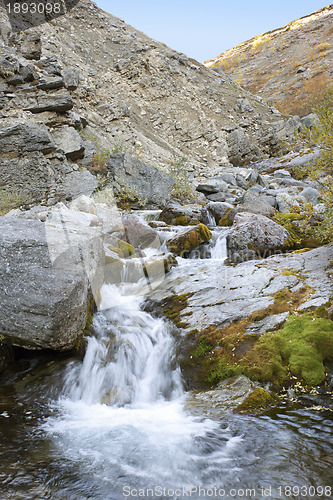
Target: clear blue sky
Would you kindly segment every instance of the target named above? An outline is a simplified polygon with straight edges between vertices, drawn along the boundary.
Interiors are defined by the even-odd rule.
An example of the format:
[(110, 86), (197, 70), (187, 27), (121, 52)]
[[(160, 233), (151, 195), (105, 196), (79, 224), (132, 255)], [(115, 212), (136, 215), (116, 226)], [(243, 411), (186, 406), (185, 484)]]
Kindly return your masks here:
[(262, 33), (282, 26), (293, 20), (311, 13), (330, 4), (328, 0), (324, 1), (316, 0), (209, 0), (153, 0), (97, 0), (97, 5), (106, 11), (122, 19), (129, 24), (157, 40), (165, 43), (170, 47), (202, 62), (216, 56), (220, 53), (242, 42)]

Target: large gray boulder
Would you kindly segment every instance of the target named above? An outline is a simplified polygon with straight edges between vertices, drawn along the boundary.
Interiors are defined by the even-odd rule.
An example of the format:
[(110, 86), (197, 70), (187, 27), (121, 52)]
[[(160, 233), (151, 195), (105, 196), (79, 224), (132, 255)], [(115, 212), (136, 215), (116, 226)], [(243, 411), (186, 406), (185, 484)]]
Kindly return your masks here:
[(162, 211), (159, 216), (158, 220), (166, 223), (172, 225), (187, 225), (193, 223), (197, 224), (199, 222), (207, 223), (207, 212), (206, 208), (201, 205), (197, 204), (189, 204), (184, 206), (177, 202), (172, 199)]
[(236, 209), (240, 212), (246, 212), (263, 215), (269, 217), (273, 215), (275, 211), (272, 205), (275, 201), (275, 198), (270, 197), (263, 195), (250, 192), (246, 192), (242, 198), (241, 202)]
[(16, 121), (6, 124), (0, 128), (0, 150), (1, 154), (10, 153), (15, 153), (15, 155), (20, 155), (28, 152), (39, 151), (45, 154), (49, 153), (55, 149), (55, 144), (45, 125), (38, 124), (32, 120), (24, 123)]
[(102, 243), (96, 229), (67, 224), (65, 232), (62, 224), (52, 224), (48, 225), (36, 220), (28, 220), (11, 217), (1, 217), (0, 222), (0, 267), (1, 313), (0, 334), (16, 345), (31, 349), (53, 349), (62, 351), (72, 349), (85, 328), (87, 319), (88, 290), (91, 289), (97, 302), (100, 288), (103, 280), (104, 255)]
[(170, 198), (172, 189), (174, 185), (174, 180), (168, 175), (160, 171), (154, 167), (146, 164), (128, 154), (112, 154), (106, 167), (110, 173), (114, 186), (115, 192), (124, 193), (128, 193), (131, 197), (136, 198), (137, 204), (149, 208), (164, 207)]
[[(193, 259), (186, 274), (182, 265), (174, 269), (171, 274), (166, 276), (162, 284), (151, 293), (151, 299), (155, 300), (161, 304), (166, 303), (166, 299), (176, 298), (175, 304), (179, 305), (181, 300), (187, 299), (179, 313), (179, 318), (186, 332), (190, 333), (195, 329), (203, 330), (213, 325), (219, 328), (224, 327), (235, 321), (246, 318), (255, 311), (266, 309), (274, 303), (274, 297), (277, 292), (287, 289), (294, 292), (305, 286), (309, 286), (309, 294), (304, 294), (303, 303), (297, 308), (302, 311), (323, 305), (333, 298), (333, 292), (330, 263), (333, 258), (333, 245), (301, 253), (275, 255), (264, 260), (258, 260), (248, 261), (236, 266), (227, 266), (222, 262), (216, 262), (213, 266), (199, 259)], [(281, 325), (287, 316), (275, 315), (271, 316), (268, 309), (266, 321), (270, 323), (269, 330), (274, 320), (275, 327), (278, 319)], [(291, 270), (290, 274), (286, 275), (286, 269)]]
[(60, 185), (58, 189), (60, 192), (62, 197), (68, 200), (74, 199), (82, 195), (90, 196), (98, 187), (98, 182), (96, 177), (87, 170), (83, 169), (84, 170), (70, 172), (61, 180)]
[(70, 126), (65, 126), (57, 129), (52, 132), (52, 135), (55, 143), (59, 148), (63, 150), (67, 158), (72, 160), (76, 160), (80, 158), (83, 158), (85, 149), (84, 144), (82, 138), (75, 128)]
[(243, 212), (245, 213), (238, 213), (234, 219), (234, 223), (227, 237), (228, 263), (236, 263), (260, 257), (266, 257), (280, 251), (280, 252), (292, 247), (292, 240), (291, 236), (287, 230), (275, 222), (262, 215)]

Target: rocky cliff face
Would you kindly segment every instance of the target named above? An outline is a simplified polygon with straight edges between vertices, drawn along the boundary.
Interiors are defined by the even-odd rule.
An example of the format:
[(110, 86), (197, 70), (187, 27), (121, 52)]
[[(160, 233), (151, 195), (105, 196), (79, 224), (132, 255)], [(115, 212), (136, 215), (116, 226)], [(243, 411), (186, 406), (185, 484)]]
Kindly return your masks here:
[(307, 94), (320, 95), (323, 90), (333, 79), (333, 6), (331, 5), (308, 16), (296, 20), (283, 27), (260, 35), (233, 48), (206, 62), (206, 67), (223, 69), (230, 77), (251, 92), (257, 93), (272, 105), (273, 103), (287, 113), (294, 113), (305, 114), (310, 110), (306, 101)]
[[(168, 164), (173, 155), (186, 155), (190, 160), (189, 170), (197, 177), (215, 174), (228, 163), (239, 164), (267, 156), (276, 149), (279, 139), (285, 139), (294, 129), (275, 111), (231, 81), (222, 71), (213, 71), (137, 31), (120, 20), (106, 13), (87, 0), (83, 0), (67, 15), (25, 32), (12, 35), (4, 10), (1, 25), (0, 81), (1, 145), (1, 186), (18, 185), (23, 203), (25, 198), (31, 202), (45, 200), (51, 204), (58, 199), (74, 197), (95, 188), (93, 180), (83, 168), (91, 166), (94, 151), (97, 155), (106, 149), (112, 153), (129, 152), (146, 161), (162, 167)], [(40, 192), (30, 186), (29, 175)], [(72, 191), (80, 183), (81, 187)]]

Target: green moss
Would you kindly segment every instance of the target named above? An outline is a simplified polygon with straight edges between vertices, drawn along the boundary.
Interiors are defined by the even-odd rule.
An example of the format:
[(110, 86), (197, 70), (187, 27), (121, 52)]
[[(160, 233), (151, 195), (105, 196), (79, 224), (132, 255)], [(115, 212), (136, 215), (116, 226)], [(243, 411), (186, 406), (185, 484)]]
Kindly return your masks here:
[(117, 254), (120, 258), (124, 258), (124, 253), (120, 248), (112, 246), (107, 247), (113, 252)]
[(279, 220), (286, 222), (290, 222), (300, 220), (304, 219), (303, 218), (299, 213), (280, 213), (278, 214)]
[(193, 353), (193, 358), (195, 359), (201, 356), (203, 356), (212, 349), (213, 346), (212, 345), (210, 341), (208, 340), (207, 339), (205, 335), (202, 335), (199, 340), (198, 344), (194, 352)]
[[(183, 328), (187, 326), (187, 323), (182, 320), (181, 315), (182, 311), (187, 308), (188, 304), (188, 300), (194, 293), (187, 293), (189, 294), (172, 295), (168, 297), (163, 301), (161, 305), (164, 315), (169, 319), (179, 328)], [(191, 315), (193, 313), (188, 311), (187, 315)], [(183, 314), (184, 317), (187, 314)]]
[(175, 225), (187, 226), (189, 223), (190, 219), (184, 215), (183, 215), (176, 217), (175, 221)]
[(210, 240), (212, 236), (212, 234), (208, 227), (201, 223), (199, 226), (198, 225), (200, 235), (203, 241), (203, 242), (208, 243)]
[(243, 402), (236, 407), (235, 411), (242, 413), (249, 412), (254, 412), (259, 410), (263, 410), (275, 404), (279, 400), (274, 396), (273, 396), (265, 390), (261, 388), (256, 388)]
[(211, 383), (215, 384), (221, 380), (228, 378), (232, 376), (239, 375), (242, 373), (242, 369), (236, 366), (229, 363), (226, 359), (222, 358), (218, 362), (215, 368), (210, 371), (206, 381), (211, 384)]
[(282, 329), (272, 333), (267, 333), (262, 336), (251, 351), (242, 362), (245, 370), (251, 378), (261, 381), (273, 381), (278, 389), (288, 380), (288, 368), (292, 375), (301, 379), (310, 386), (317, 385), (323, 382), (325, 378), (325, 371), (324, 362), (333, 360), (333, 321), (323, 318), (319, 318), (309, 313), (302, 316), (291, 316)]
[(199, 225), (190, 230), (183, 233), (172, 239), (168, 243), (168, 250), (177, 255), (181, 255), (185, 252), (186, 254), (203, 243), (207, 243), (210, 239), (212, 235), (209, 229), (203, 224), (199, 224)]
[(119, 248), (123, 253), (124, 257), (130, 257), (135, 256), (135, 248), (127, 242), (123, 241), (124, 240), (119, 240), (118, 243)]
[(224, 227), (232, 226), (233, 224), (233, 222), (229, 216), (229, 214), (232, 209), (230, 208), (228, 208), (225, 214), (219, 221), (218, 225)]

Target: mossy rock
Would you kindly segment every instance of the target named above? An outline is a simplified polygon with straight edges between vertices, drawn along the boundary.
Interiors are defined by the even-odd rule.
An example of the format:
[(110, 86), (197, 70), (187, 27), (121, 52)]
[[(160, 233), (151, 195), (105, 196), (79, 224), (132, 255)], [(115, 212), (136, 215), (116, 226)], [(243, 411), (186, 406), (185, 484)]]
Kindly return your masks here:
[(181, 216), (177, 216), (175, 220), (175, 225), (185, 226), (189, 225), (190, 220), (187, 216), (183, 215), (179, 215)]
[(191, 229), (175, 236), (175, 237), (167, 241), (167, 246), (169, 250), (176, 255), (180, 255), (185, 256), (192, 250), (198, 247), (200, 244), (209, 242), (211, 238), (212, 234), (208, 228), (203, 224), (199, 224)]
[(235, 218), (231, 216), (231, 212), (232, 213), (234, 217), (234, 211), (232, 208), (228, 208), (223, 217), (219, 220), (218, 225), (222, 227), (228, 227), (233, 225), (233, 218)]
[(113, 252), (117, 254), (120, 258), (124, 258), (124, 253), (120, 248), (112, 246), (109, 246), (108, 249)]
[(177, 260), (170, 255), (167, 257), (150, 262), (146, 262), (143, 266), (143, 271), (145, 276), (149, 278), (157, 278), (169, 272), (170, 272), (171, 268), (177, 265)]
[(124, 241), (125, 240), (119, 240), (118, 243), (119, 249), (123, 252), (123, 256), (126, 257), (134, 257), (136, 252), (135, 253), (135, 248), (130, 244), (129, 243)]
[(245, 400), (236, 407), (235, 411), (241, 413), (256, 412), (264, 410), (270, 407), (278, 402), (278, 398), (272, 395), (265, 390), (261, 388), (256, 388)]

